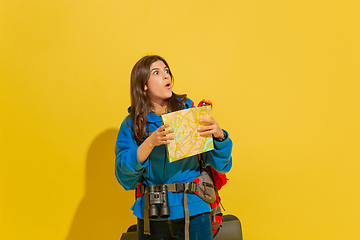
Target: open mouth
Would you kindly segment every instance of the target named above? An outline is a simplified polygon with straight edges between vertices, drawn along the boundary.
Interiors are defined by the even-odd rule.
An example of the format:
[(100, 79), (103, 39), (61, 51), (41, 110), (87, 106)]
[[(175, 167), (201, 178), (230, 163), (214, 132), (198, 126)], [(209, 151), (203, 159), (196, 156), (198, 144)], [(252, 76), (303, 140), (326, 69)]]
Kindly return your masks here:
[(171, 84), (169, 83), (165, 85), (167, 86), (165, 87), (170, 88), (171, 86)]

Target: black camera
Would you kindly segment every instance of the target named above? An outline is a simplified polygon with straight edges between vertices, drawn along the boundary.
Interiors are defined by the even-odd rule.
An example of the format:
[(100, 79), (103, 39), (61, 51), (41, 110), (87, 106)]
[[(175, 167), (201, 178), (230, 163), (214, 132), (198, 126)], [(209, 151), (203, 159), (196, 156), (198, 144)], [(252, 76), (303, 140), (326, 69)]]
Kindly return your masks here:
[(168, 197), (167, 186), (165, 185), (159, 185), (158, 187), (154, 185), (148, 185), (149, 198), (149, 218), (151, 219), (155, 219), (159, 217), (159, 216), (162, 218), (166, 218), (170, 217), (170, 211), (168, 203)]

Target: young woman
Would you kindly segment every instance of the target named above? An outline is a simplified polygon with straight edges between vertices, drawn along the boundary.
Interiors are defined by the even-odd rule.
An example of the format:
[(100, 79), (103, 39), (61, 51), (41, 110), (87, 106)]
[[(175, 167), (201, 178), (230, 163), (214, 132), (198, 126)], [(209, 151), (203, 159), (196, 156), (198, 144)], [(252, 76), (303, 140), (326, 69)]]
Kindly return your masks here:
[[(169, 186), (174, 183), (185, 183), (190, 182), (200, 175), (200, 169), (197, 155), (169, 163), (166, 154), (166, 146), (173, 138), (173, 129), (169, 129), (169, 125), (162, 125), (161, 114), (193, 107), (193, 102), (184, 95), (179, 95), (172, 92), (173, 78), (169, 65), (161, 56), (151, 55), (142, 58), (136, 63), (131, 72), (131, 106), (128, 110), (129, 116), (125, 118), (121, 125), (116, 142), (116, 161), (115, 174), (120, 184), (127, 190), (134, 190), (141, 183), (147, 186), (165, 184)], [(186, 234), (185, 225), (185, 216), (184, 211), (188, 209), (190, 220), (188, 232), (191, 240), (198, 239), (204, 240), (213, 239), (211, 223), (209, 215), (210, 209), (209, 204), (195, 194), (187, 193), (187, 206), (184, 207), (184, 192), (168, 191), (168, 204), (170, 211), (170, 216), (166, 218), (151, 219), (149, 226), (147, 225), (149, 202), (145, 195), (139, 195), (132, 208), (134, 215), (138, 218), (137, 229), (138, 239), (185, 239)], [(214, 139), (214, 150), (201, 154), (202, 158), (206, 165), (210, 165), (220, 173), (228, 172), (232, 165), (231, 151), (232, 143), (226, 131), (222, 130), (214, 118), (200, 119), (206, 125), (198, 129), (200, 135), (207, 135), (212, 134)]]

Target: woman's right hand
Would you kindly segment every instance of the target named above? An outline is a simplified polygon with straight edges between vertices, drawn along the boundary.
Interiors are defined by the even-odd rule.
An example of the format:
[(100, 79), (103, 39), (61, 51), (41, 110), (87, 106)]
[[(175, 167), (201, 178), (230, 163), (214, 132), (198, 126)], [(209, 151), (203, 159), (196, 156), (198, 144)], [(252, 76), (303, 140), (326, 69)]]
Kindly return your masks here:
[(174, 140), (174, 136), (168, 135), (174, 132), (174, 130), (172, 129), (165, 130), (170, 126), (167, 124), (160, 127), (147, 138), (139, 147), (137, 151), (138, 158), (139, 164), (143, 164), (148, 157), (155, 146), (158, 146), (164, 144), (169, 144), (171, 140)]
[(174, 132), (174, 130), (172, 129), (165, 129), (169, 127), (169, 124), (165, 124), (157, 129), (157, 130), (150, 135), (148, 139), (151, 142), (149, 142), (152, 147), (158, 146), (164, 144), (170, 144), (171, 140), (174, 140), (174, 137), (168, 134), (170, 134)]

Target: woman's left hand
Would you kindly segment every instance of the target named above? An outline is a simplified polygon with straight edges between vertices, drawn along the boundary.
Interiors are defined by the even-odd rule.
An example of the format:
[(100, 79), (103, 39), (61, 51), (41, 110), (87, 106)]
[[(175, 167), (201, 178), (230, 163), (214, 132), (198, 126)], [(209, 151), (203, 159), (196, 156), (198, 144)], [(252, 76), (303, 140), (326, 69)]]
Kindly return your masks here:
[(222, 129), (221, 129), (219, 125), (214, 118), (210, 117), (212, 118), (206, 118), (200, 119), (200, 123), (205, 123), (205, 126), (200, 127), (197, 129), (200, 135), (203, 136), (212, 134), (214, 138), (223, 139), (224, 137), (224, 133)]

